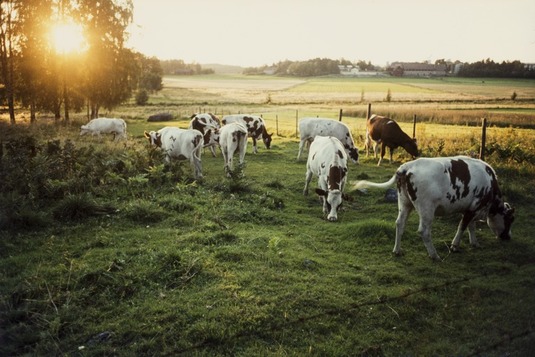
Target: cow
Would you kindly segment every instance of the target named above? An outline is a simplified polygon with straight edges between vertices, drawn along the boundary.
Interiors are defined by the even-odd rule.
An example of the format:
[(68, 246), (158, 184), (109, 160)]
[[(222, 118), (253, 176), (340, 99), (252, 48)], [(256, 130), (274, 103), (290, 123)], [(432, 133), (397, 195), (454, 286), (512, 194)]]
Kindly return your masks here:
[(203, 147), (209, 147), (213, 157), (215, 157), (216, 153), (215, 148), (218, 144), (219, 130), (221, 126), (220, 119), (211, 113), (205, 113), (201, 114), (193, 114), (190, 119), (189, 129), (195, 129), (203, 133), (204, 141)]
[(318, 187), (315, 191), (321, 198), (323, 203), (323, 213), (326, 214), (329, 221), (337, 221), (337, 212), (341, 205), (343, 200), (348, 198), (343, 192), (348, 173), (347, 162), (348, 157), (340, 140), (332, 136), (317, 136), (310, 146), (307, 164), (305, 186), (303, 192), (304, 196), (308, 195), (308, 188), (313, 175), (318, 176)]
[(345, 124), (339, 121), (323, 118), (304, 118), (299, 121), (300, 142), (297, 160), (299, 160), (303, 151), (304, 147), (306, 143), (310, 144), (314, 140), (316, 136), (334, 136), (342, 142), (343, 146), (349, 157), (354, 163), (358, 163), (359, 157), (358, 150), (355, 146), (349, 127)]
[(127, 140), (127, 133), (126, 131), (127, 127), (126, 123), (123, 119), (111, 118), (97, 118), (92, 120), (86, 124), (81, 126), (80, 137), (87, 134), (96, 135), (101, 138), (101, 134), (114, 134), (114, 140), (122, 139)]
[(203, 136), (200, 131), (193, 129), (183, 129), (175, 127), (164, 127), (156, 132), (152, 131), (148, 132), (144, 130), (144, 136), (149, 139), (150, 144), (158, 147), (162, 149), (166, 163), (170, 163), (171, 159), (182, 160), (189, 160), (192, 166), (195, 179), (202, 179), (202, 168), (201, 157), (203, 142)]
[(416, 139), (411, 138), (405, 133), (401, 129), (395, 121), (386, 117), (377, 115), (373, 115), (367, 120), (365, 145), (366, 155), (368, 157), (370, 147), (373, 140), (373, 145), (374, 157), (377, 158), (377, 146), (381, 143), (381, 153), (378, 166), (380, 166), (386, 151), (386, 147), (388, 147), (390, 151), (390, 163), (392, 163), (392, 158), (394, 149), (401, 146), (414, 158), (419, 156)]
[(268, 134), (264, 121), (261, 117), (256, 115), (242, 114), (235, 114), (231, 115), (224, 116), (222, 120), (222, 124), (225, 125), (237, 121), (241, 123), (246, 127), (248, 132), (248, 136), (252, 138), (253, 144), (253, 153), (258, 154), (257, 140), (262, 140), (266, 148), (269, 149), (272, 141), (272, 134)]
[(235, 153), (239, 152), (239, 164), (243, 166), (247, 147), (247, 138), (248, 132), (246, 127), (238, 121), (224, 125), (220, 130), (219, 142), (224, 162), (224, 167), (227, 177), (231, 177), (233, 169), (233, 157)]
[(415, 209), (419, 215), (419, 229), (425, 246), (430, 257), (436, 260), (440, 259), (433, 245), (431, 238), (431, 225), (435, 215), (446, 215), (456, 213), (461, 213), (462, 217), (452, 242), (451, 249), (455, 251), (459, 250), (460, 241), (464, 232), (468, 227), (470, 244), (475, 247), (479, 246), (475, 233), (475, 221), (481, 219), (486, 219), (488, 225), (497, 238), (508, 241), (511, 237), (511, 228), (514, 218), (514, 208), (504, 201), (498, 183), (496, 174), (492, 167), (483, 161), (465, 156), (421, 158), (408, 162), (400, 166), (390, 180), (380, 184), (367, 181), (359, 181), (355, 183), (354, 188), (372, 187), (379, 188), (386, 188), (396, 184), (398, 192), (398, 208), (399, 212), (396, 221), (396, 236), (393, 252), (397, 255), (401, 254), (400, 243), (410, 211)]

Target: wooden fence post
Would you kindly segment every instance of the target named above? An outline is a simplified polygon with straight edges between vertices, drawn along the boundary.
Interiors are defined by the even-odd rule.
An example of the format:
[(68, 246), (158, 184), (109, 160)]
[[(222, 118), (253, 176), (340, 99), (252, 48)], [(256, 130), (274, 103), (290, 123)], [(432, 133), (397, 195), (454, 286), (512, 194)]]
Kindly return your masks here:
[(297, 139), (298, 135), (298, 110), (296, 110), (296, 114), (295, 129), (295, 136)]
[(279, 124), (278, 119), (278, 113), (276, 116), (276, 130), (277, 136), (280, 136), (279, 131), (279, 129), (278, 122)]
[(485, 156), (486, 136), (486, 134), (487, 119), (482, 117), (482, 133), (481, 146), (479, 156), (480, 160), (483, 160), (484, 162)]
[(342, 121), (343, 109), (340, 109), (339, 112), (339, 121)]
[(413, 135), (412, 137), (414, 140), (415, 136), (416, 128), (416, 124), (417, 118), (415, 114), (413, 117)]
[(368, 120), (370, 118), (371, 114), (371, 103), (368, 103), (367, 109), (366, 120)]

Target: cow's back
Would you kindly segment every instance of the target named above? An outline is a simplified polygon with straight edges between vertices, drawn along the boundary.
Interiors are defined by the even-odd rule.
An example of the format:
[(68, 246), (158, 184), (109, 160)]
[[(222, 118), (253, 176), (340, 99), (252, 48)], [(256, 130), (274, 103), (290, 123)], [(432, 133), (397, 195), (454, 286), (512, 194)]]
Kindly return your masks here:
[(495, 197), (501, 195), (498, 188), (496, 176), (492, 168), (480, 160), (462, 156), (444, 158), (421, 158), (402, 165), (397, 171), (398, 187), (403, 187), (403, 194), (412, 201), (416, 208), (423, 204), (431, 204), (436, 207), (436, 214), (446, 214), (468, 210), (476, 211), (488, 209)]
[(317, 174), (323, 169), (329, 170), (327, 163), (331, 164), (334, 163), (338, 166), (347, 167), (347, 155), (341, 142), (337, 138), (330, 136), (319, 136), (311, 143), (307, 165)]

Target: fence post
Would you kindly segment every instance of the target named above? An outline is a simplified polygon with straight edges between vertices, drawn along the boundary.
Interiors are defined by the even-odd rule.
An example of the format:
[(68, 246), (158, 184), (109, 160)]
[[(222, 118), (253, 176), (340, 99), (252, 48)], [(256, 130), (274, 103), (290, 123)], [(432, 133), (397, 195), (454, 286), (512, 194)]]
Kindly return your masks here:
[(415, 137), (416, 127), (416, 123), (417, 119), (416, 114), (414, 114), (413, 119), (413, 134), (412, 138), (414, 139)]
[(370, 118), (371, 114), (371, 103), (368, 103), (367, 109), (366, 120), (368, 120)]
[(480, 160), (483, 160), (484, 162), (485, 156), (486, 136), (486, 134), (487, 119), (482, 117), (482, 133), (481, 146), (479, 156)]
[(297, 139), (298, 135), (298, 111), (296, 108), (296, 113), (295, 128), (295, 136)]
[(339, 112), (339, 121), (343, 121), (342, 120), (343, 109), (340, 109)]
[(279, 131), (279, 129), (278, 122), (279, 124), (278, 119), (278, 113), (276, 116), (276, 130), (277, 136), (280, 136)]

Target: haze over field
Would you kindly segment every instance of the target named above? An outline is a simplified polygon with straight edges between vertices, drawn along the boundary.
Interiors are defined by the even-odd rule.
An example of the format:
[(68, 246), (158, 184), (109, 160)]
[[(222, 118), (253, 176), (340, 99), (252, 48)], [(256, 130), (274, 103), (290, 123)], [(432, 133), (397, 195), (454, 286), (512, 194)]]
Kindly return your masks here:
[(177, 2), (168, 0), (134, 0), (134, 23), (130, 29), (131, 36), (128, 45), (141, 53), (163, 59), (182, 59), (187, 62), (227, 64), (245, 66), (267, 65), (284, 60), (300, 61), (319, 57), (370, 61), (375, 65), (383, 65), (396, 61), (433, 61), (440, 59), (474, 62), (489, 58), (497, 62), (519, 60), (525, 63), (535, 63), (535, 2), (531, 0), (454, 0), (446, 2), (439, 1), (409, 0), (398, 2), (383, 0), (334, 0), (330, 1), (312, 0), (273, 1), (217, 0), (182, 0)]

